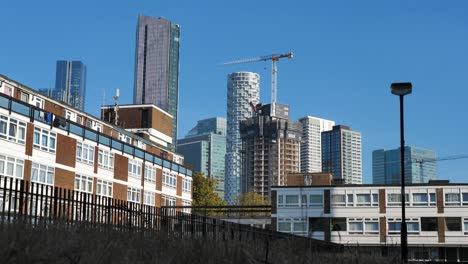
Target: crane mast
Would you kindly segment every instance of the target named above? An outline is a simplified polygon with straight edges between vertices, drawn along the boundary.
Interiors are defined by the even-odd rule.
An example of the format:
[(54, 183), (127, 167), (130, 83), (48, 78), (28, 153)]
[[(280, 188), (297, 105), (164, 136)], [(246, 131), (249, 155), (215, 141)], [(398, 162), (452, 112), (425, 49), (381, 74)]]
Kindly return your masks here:
[(271, 75), (271, 112), (274, 117), (275, 113), (275, 107), (277, 96), (277, 78), (278, 72), (277, 67), (277, 63), (279, 59), (286, 58), (293, 58), (294, 53), (291, 52), (284, 54), (275, 54), (264, 56), (254, 58), (238, 60), (224, 63), (223, 65), (229, 65), (246, 63), (271, 60), (272, 62)]

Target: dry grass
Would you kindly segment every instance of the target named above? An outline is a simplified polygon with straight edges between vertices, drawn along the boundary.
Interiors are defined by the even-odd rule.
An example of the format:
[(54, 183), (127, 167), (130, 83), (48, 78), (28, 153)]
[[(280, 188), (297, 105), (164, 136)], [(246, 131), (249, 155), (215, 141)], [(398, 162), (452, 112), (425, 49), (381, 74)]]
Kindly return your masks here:
[(125, 232), (114, 230), (101, 230), (76, 226), (68, 227), (61, 225), (33, 227), (29, 225), (14, 224), (0, 226), (0, 263), (161, 263), (217, 263), (240, 263), (244, 264), (255, 263), (331, 263), (335, 264), (344, 263), (399, 263), (394, 259), (384, 259), (379, 257), (366, 255), (360, 255), (350, 252), (315, 252), (307, 245), (302, 245), (284, 240), (265, 241), (261, 240), (249, 241), (230, 241), (168, 237), (164, 234), (144, 234), (137, 232)]

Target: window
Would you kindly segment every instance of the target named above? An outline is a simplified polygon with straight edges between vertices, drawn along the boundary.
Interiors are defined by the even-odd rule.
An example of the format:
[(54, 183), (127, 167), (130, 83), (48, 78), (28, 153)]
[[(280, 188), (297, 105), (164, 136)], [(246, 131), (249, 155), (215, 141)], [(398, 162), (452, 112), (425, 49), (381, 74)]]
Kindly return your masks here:
[(163, 170), (163, 186), (165, 186), (171, 188), (176, 188), (176, 184), (177, 176), (175, 172), (171, 172)]
[(34, 105), (39, 108), (44, 108), (44, 100), (36, 96), (32, 96), (31, 104)]
[(309, 219), (309, 232), (323, 232), (325, 231), (325, 227), (324, 222), (322, 218), (316, 218), (312, 217), (310, 218)]
[(458, 193), (446, 193), (445, 196), (445, 205), (448, 206), (459, 206), (460, 204), (460, 194)]
[(182, 184), (183, 182), (182, 186), (182, 190), (183, 192), (190, 193), (191, 191), (191, 187), (192, 183), (191, 180), (187, 179), (183, 179)]
[(141, 190), (139, 189), (133, 188), (131, 187), (127, 187), (127, 200), (130, 202), (134, 202), (138, 203), (140, 202), (140, 198)]
[(345, 195), (343, 194), (333, 194), (331, 197), (333, 207), (334, 206), (345, 206)]
[(54, 169), (55, 168), (44, 165), (36, 163), (32, 163), (31, 181), (34, 182), (50, 185), (53, 185), (54, 181)]
[(155, 193), (153, 192), (148, 191), (144, 191), (143, 202), (143, 204), (150, 205), (150, 206), (154, 206), (155, 204)]
[[(390, 206), (401, 206), (401, 194), (399, 193), (389, 193), (388, 195), (387, 193), (388, 202), (387, 200), (387, 205)], [(410, 204), (409, 194), (407, 192), (405, 195), (405, 204), (408, 205)]]
[(374, 193), (370, 196), (372, 196), (372, 205), (374, 206), (378, 206), (379, 204), (379, 195), (376, 193)]
[(437, 219), (436, 217), (421, 217), (421, 231), (436, 231), (438, 230), (438, 226)]
[(357, 206), (370, 206), (371, 204), (371, 195), (369, 194), (356, 194)]
[(77, 115), (75, 115), (77, 114), (73, 112), (68, 110), (65, 110), (65, 118), (74, 122), (76, 122)]
[(426, 193), (414, 193), (412, 194), (413, 200), (413, 205), (416, 206), (427, 206), (428, 204), (428, 194)]
[[(186, 200), (182, 200), (182, 206), (191, 206), (191, 202)], [(182, 212), (187, 213), (191, 213), (191, 208), (184, 208), (183, 207)]]
[(98, 179), (97, 182), (97, 186), (96, 193), (99, 195), (110, 197), (112, 197), (112, 191), (113, 187), (112, 182)]
[(29, 94), (22, 92), (21, 91), (21, 96), (20, 100), (24, 102), (29, 103)]
[(119, 140), (120, 140), (127, 143), (131, 144), (131, 137), (125, 134), (121, 133), (119, 133)]
[(299, 196), (297, 195), (285, 195), (285, 207), (299, 207)]
[[(399, 234), (401, 231), (401, 218), (389, 218), (388, 221), (388, 234)], [(408, 234), (419, 234), (419, 219), (417, 218), (413, 218), (409, 219), (406, 219), (407, 226), (407, 230)]]
[(468, 193), (462, 193), (462, 197), (463, 205), (468, 205)]
[(323, 205), (323, 195), (321, 194), (313, 194), (309, 195), (309, 205), (313, 207), (313, 206), (317, 206), (322, 207)]
[(278, 207), (282, 207), (284, 206), (284, 202), (283, 195), (279, 195), (278, 193), (277, 200), (277, 205)]
[(75, 177), (75, 190), (84, 192), (91, 193), (93, 192), (93, 177), (91, 176), (86, 176), (77, 174)]
[(347, 194), (347, 206), (354, 206), (354, 194)]
[(349, 219), (348, 222), (349, 230), (347, 231), (351, 234), (362, 234), (364, 230), (363, 227), (364, 227), (362, 219)]
[(301, 195), (301, 207), (307, 207), (307, 195)]
[(81, 162), (92, 165), (94, 164), (94, 154), (95, 150), (93, 146), (83, 143), (77, 142), (76, 153), (76, 159)]
[(461, 223), (461, 218), (459, 217), (445, 217), (445, 229), (448, 231), (460, 231), (462, 230)]
[(431, 206), (435, 206), (436, 204), (436, 194), (434, 193), (429, 193), (430, 205)]
[(1, 115), (0, 116), (0, 138), (9, 140), (10, 141), (23, 144), (25, 143), (26, 129), (26, 123), (18, 120)]
[(102, 133), (103, 132), (103, 128), (102, 124), (100, 124), (96, 123), (94, 127), (94, 128), (97, 132), (101, 132)]
[(34, 145), (33, 143), (34, 148), (50, 152), (55, 153), (56, 145), (56, 133), (48, 131), (48, 130), (37, 127), (35, 127), (34, 130)]
[(114, 165), (114, 154), (108, 151), (102, 150), (100, 149), (98, 153), (98, 163), (99, 167), (106, 169), (112, 170)]
[[(176, 199), (175, 197), (165, 196), (167, 195), (162, 195), (161, 198), (161, 205), (164, 206), (176, 206)], [(170, 211), (170, 212), (174, 212), (174, 211), (173, 207)]]
[(145, 165), (144, 175), (144, 179), (147, 181), (155, 183), (156, 181), (156, 172), (154, 167), (150, 165)]
[(467, 235), (468, 235), (468, 218), (464, 218), (463, 220), (463, 224), (464, 234)]
[(129, 176), (139, 179), (141, 179), (141, 170), (142, 164), (140, 161), (134, 160), (129, 160), (128, 163), (128, 170)]
[(1, 175), (22, 179), (23, 175), (24, 161), (16, 158), (3, 155), (0, 155), (0, 175)]
[(369, 219), (364, 219), (364, 230), (366, 234), (378, 234), (379, 232), (379, 220), (376, 218), (373, 218)]
[(283, 232), (291, 232), (291, 222), (282, 220), (281, 220), (279, 221), (278, 222), (278, 231)]
[(331, 231), (346, 231), (347, 229), (347, 219), (345, 218), (332, 218), (331, 225), (332, 223)]

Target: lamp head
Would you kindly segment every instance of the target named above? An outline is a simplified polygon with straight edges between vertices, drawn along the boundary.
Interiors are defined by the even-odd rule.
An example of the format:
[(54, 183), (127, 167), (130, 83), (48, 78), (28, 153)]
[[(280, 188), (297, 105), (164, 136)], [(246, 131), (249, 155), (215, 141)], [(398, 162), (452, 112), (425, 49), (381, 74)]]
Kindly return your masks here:
[(391, 86), (391, 93), (395, 95), (402, 96), (409, 94), (412, 92), (412, 86), (411, 82), (406, 82), (402, 83), (392, 83)]

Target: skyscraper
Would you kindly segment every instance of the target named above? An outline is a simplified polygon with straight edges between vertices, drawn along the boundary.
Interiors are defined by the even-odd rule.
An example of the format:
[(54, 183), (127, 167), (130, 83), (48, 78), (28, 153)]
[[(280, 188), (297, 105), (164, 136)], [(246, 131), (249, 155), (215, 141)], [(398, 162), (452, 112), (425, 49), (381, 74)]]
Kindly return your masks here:
[(362, 159), (361, 132), (352, 131), (348, 126), (338, 125), (333, 127), (333, 130), (322, 132), (322, 171), (332, 173), (335, 180), (336, 179), (343, 179), (346, 184), (362, 184)]
[[(437, 179), (436, 164), (434, 161), (436, 158), (436, 154), (434, 151), (412, 146), (406, 146), (404, 155), (405, 165), (405, 182), (409, 184), (414, 183), (427, 183), (431, 180)], [(388, 150), (381, 149), (373, 151), (373, 184), (401, 184), (401, 177), (400, 148), (396, 149)]]
[(260, 87), (260, 78), (257, 73), (249, 72), (236, 72), (227, 75), (227, 144), (225, 170), (225, 199), (229, 204), (233, 204), (240, 191), (240, 184), (241, 150), (242, 144), (240, 136), (240, 121), (241, 121), (253, 116), (254, 112), (249, 105), (251, 101), (255, 106), (259, 101)]
[(224, 194), (226, 141), (226, 119), (217, 117), (198, 121), (196, 126), (190, 130), (186, 137), (183, 139), (179, 139), (177, 143), (177, 153), (184, 154), (184, 163), (193, 166), (193, 170), (203, 173), (207, 177), (213, 177), (217, 182), (216, 191), (224, 200)]
[(299, 165), (300, 161), (300, 147), (302, 128), (301, 123), (289, 121), (289, 106), (275, 103), (275, 114), (273, 115), (271, 109), (273, 104), (269, 104), (256, 107), (257, 115), (240, 122), (240, 130), (242, 142), (241, 162), (241, 193), (253, 192), (261, 195), (270, 201), (270, 190), (272, 186), (280, 186), (286, 184), (286, 175), (289, 173), (297, 173), (300, 169)]
[(49, 96), (56, 100), (58, 100), (67, 103), (83, 112), (85, 108), (86, 80), (86, 66), (80, 61), (69, 61), (61, 60), (56, 62), (56, 78), (55, 89), (40, 89), (39, 92)]
[(307, 116), (300, 119), (299, 121), (302, 125), (302, 131), (301, 154), (301, 172), (304, 173), (322, 172), (322, 155), (321, 134), (322, 132), (331, 130), (335, 124), (335, 122), (310, 116)]
[[(175, 146), (177, 135), (178, 105), (178, 86), (179, 64), (179, 52), (180, 26), (169, 21), (163, 18), (156, 18), (140, 15), (138, 19), (136, 38), (135, 72), (134, 87), (134, 104), (153, 104), (166, 111), (173, 116), (172, 130), (174, 143)], [(170, 147), (174, 150), (174, 146)]]

